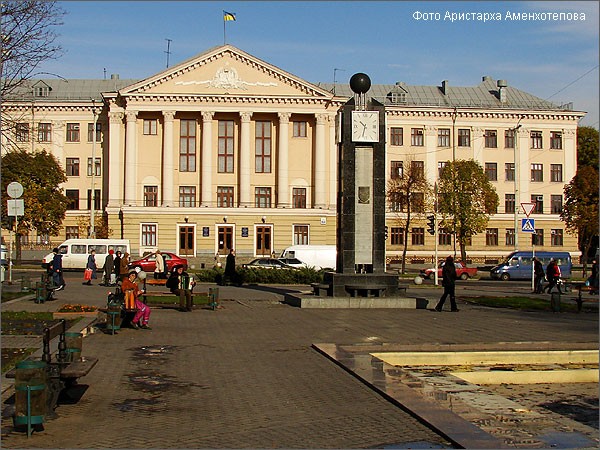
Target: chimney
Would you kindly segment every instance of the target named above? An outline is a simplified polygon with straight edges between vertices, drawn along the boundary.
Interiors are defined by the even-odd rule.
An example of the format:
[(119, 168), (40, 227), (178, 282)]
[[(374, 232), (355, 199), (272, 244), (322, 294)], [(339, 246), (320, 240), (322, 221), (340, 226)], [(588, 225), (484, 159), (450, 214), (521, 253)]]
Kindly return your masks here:
[(506, 103), (507, 100), (506, 95), (506, 90), (507, 84), (506, 80), (499, 80), (497, 81), (498, 93), (498, 97), (501, 103)]
[(448, 95), (449, 93), (449, 84), (448, 80), (444, 80), (443, 82), (442, 80), (442, 84), (441, 88), (442, 92), (444, 95)]
[(490, 81), (493, 79), (489, 76), (483, 76), (482, 79), (483, 82)]
[(111, 74), (111, 80), (118, 80), (119, 78), (119, 74)]

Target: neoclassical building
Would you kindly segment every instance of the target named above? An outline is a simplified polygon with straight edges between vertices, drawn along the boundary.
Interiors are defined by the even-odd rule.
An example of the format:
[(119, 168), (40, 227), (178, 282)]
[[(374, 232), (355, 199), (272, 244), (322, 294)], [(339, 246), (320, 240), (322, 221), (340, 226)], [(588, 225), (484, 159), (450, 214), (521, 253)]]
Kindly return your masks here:
[[(234, 248), (243, 259), (279, 252), (292, 244), (335, 244), (336, 224), (338, 116), (340, 108), (352, 95), (347, 84), (312, 84), (231, 45), (219, 46), (143, 80), (126, 80), (114, 75), (104, 80), (34, 80), (19, 98), (3, 104), (3, 113), (14, 121), (14, 141), (26, 148), (48, 150), (56, 156), (69, 176), (64, 188), (70, 204), (61, 235), (50, 240), (87, 236), (84, 221), (103, 215), (114, 237), (130, 239), (134, 257), (159, 248), (211, 263), (215, 254)], [(468, 253), (474, 260), (496, 259), (518, 248), (531, 249), (531, 235), (518, 232), (515, 240), (516, 213), (521, 202), (535, 202), (536, 249), (566, 250), (578, 254), (576, 237), (566, 234), (558, 215), (562, 207), (564, 186), (576, 172), (576, 128), (583, 113), (553, 104), (485, 76), (476, 87), (453, 87), (445, 80), (440, 86), (374, 85), (369, 94), (386, 105), (387, 131), (386, 141), (388, 177), (397, 176), (407, 163), (417, 165), (433, 184), (444, 164), (453, 159), (474, 159), (482, 165), (501, 199), (485, 233), (473, 237)], [(410, 232), (409, 254), (412, 261), (428, 259), (433, 255), (434, 237), (426, 233), (425, 210)], [(388, 206), (388, 260), (396, 260), (403, 247), (398, 221), (402, 209), (392, 202)], [(446, 253), (452, 251), (452, 234), (442, 229), (438, 237), (439, 250)]]

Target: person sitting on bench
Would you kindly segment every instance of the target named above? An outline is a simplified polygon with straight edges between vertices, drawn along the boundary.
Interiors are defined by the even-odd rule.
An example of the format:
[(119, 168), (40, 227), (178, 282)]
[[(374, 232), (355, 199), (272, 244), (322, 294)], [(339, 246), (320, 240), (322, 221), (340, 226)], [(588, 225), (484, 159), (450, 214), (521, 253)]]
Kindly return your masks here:
[(131, 324), (134, 329), (142, 328), (143, 329), (151, 329), (148, 324), (151, 310), (148, 306), (139, 300), (139, 295), (144, 293), (139, 289), (138, 285), (135, 281), (137, 276), (137, 271), (133, 270), (129, 272), (128, 277), (123, 280), (121, 288), (127, 298), (128, 295), (133, 295), (135, 308), (137, 310)]
[(195, 282), (184, 270), (183, 265), (177, 265), (167, 281), (166, 286), (174, 294), (179, 296), (180, 301), (179, 306), (180, 311), (188, 312), (192, 311), (193, 305), (193, 296), (192, 292)]

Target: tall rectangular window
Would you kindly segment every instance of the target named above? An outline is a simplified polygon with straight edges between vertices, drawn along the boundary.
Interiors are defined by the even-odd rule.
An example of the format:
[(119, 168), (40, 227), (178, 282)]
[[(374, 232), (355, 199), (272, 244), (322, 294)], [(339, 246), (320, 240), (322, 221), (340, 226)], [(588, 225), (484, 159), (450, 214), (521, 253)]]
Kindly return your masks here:
[(25, 142), (29, 141), (29, 128), (30, 128), (28, 123), (17, 123), (15, 126), (15, 138), (17, 142)]
[(66, 196), (68, 200), (67, 209), (70, 210), (79, 210), (79, 201), (80, 203), (79, 194), (79, 190), (73, 189), (67, 189), (65, 192), (65, 196)]
[(515, 164), (513, 163), (505, 163), (505, 180), (508, 181), (514, 181), (515, 179)]
[(255, 207), (260, 208), (271, 208), (271, 187), (255, 187)]
[(497, 163), (485, 163), (485, 173), (489, 181), (497, 181)]
[(458, 146), (461, 147), (470, 147), (470, 129), (459, 129), (458, 132)]
[(535, 233), (532, 234), (532, 245), (544, 246), (544, 230), (542, 229), (535, 229)]
[(399, 192), (392, 192), (389, 199), (389, 205), (390, 211), (399, 212), (403, 212), (405, 209), (405, 197), (403, 193)]
[(448, 164), (448, 161), (439, 161), (438, 164), (438, 177), (441, 177), (444, 169)]
[(411, 131), (411, 146), (424, 146), (424, 130), (421, 128), (412, 128)]
[(515, 230), (512, 228), (508, 229), (505, 229), (505, 245), (508, 246), (514, 246), (515, 244)]
[(157, 247), (157, 224), (141, 223), (141, 245), (147, 247)]
[[(94, 123), (88, 123), (87, 143), (88, 142), (92, 142), (94, 138)], [(102, 124), (97, 122), (96, 123), (96, 127), (95, 138), (96, 142), (100, 142), (102, 137)]]
[(228, 186), (217, 186), (217, 207), (234, 207), (234, 187)]
[(66, 175), (69, 176), (79, 176), (80, 174), (80, 162), (79, 158), (66, 158)]
[(505, 213), (507, 214), (511, 214), (515, 212), (515, 194), (513, 193), (509, 193), (505, 194)]
[[(95, 171), (94, 176), (100, 176), (101, 174), (101, 158), (95, 158), (95, 162), (94, 167), (95, 165)], [(93, 171), (92, 164), (92, 158), (88, 158), (87, 161), (87, 174), (88, 176), (92, 176)]]
[(489, 246), (498, 246), (498, 229), (496, 228), (487, 228), (486, 231), (486, 245)]
[(562, 212), (563, 208), (563, 196), (561, 195), (551, 195), (551, 213), (554, 214), (559, 214)]
[(510, 129), (505, 131), (505, 148), (515, 148), (515, 131), (514, 129)]
[(450, 129), (445, 128), (442, 128), (438, 129), (438, 147), (450, 147)]
[(531, 166), (531, 181), (534, 182), (543, 182), (543, 164), (536, 163), (532, 163)]
[(563, 230), (561, 229), (552, 229), (551, 232), (551, 246), (563, 246)]
[(550, 144), (550, 148), (553, 149), (562, 149), (562, 132), (556, 131), (552, 131), (551, 133)]
[(149, 207), (154, 207), (158, 206), (158, 186), (144, 186), (144, 206)]
[(52, 140), (52, 124), (50, 123), (39, 123), (38, 126), (38, 141), (41, 142), (51, 142)]
[(550, 172), (551, 178), (550, 182), (563, 182), (563, 175), (562, 164), (551, 164)]
[(541, 131), (531, 131), (530, 134), (531, 145), (531, 149), (542, 149), (543, 147), (543, 135)]
[(488, 148), (497, 148), (497, 130), (485, 130), (485, 147)]
[(292, 207), (295, 208), (306, 208), (307, 203), (306, 194), (306, 188), (293, 188), (292, 193)]
[(403, 161), (391, 161), (391, 171), (390, 178), (393, 179), (397, 179), (402, 178), (403, 174)]
[(452, 232), (450, 229), (446, 228), (439, 228), (438, 233), (438, 241), (439, 245), (451, 245), (452, 243)]
[(403, 144), (403, 128), (399, 127), (392, 127), (390, 130), (390, 145), (395, 146), (402, 146)]
[(196, 172), (196, 120), (190, 120), (182, 119), (180, 122), (180, 137), (179, 168), (180, 172)]
[(234, 122), (231, 120), (220, 120), (218, 123), (218, 173), (234, 173)]
[(423, 178), (424, 176), (424, 161), (412, 161), (411, 164), (411, 168), (414, 176), (417, 177)]
[(425, 229), (423, 228), (412, 228), (411, 235), (412, 246), (413, 245), (425, 245)]
[(143, 124), (143, 134), (146, 135), (157, 135), (157, 120), (155, 119), (144, 119)]
[(309, 245), (309, 225), (297, 225), (293, 224), (293, 241), (294, 245)]
[(393, 245), (403, 245), (404, 243), (404, 231), (402, 227), (391, 227), (390, 230), (390, 240), (391, 238), (390, 244)]
[(538, 214), (543, 214), (543, 195), (537, 194), (531, 194), (531, 203), (535, 204), (534, 210), (533, 208), (533, 213)]
[(255, 173), (271, 173), (271, 121), (255, 121)]
[(179, 207), (196, 207), (196, 186), (179, 186)]
[(307, 122), (305, 121), (293, 121), (293, 137), (307, 137)]
[(78, 123), (67, 123), (66, 126), (66, 142), (79, 142), (80, 140), (80, 124)]
[[(100, 204), (101, 200), (100, 191), (101, 190), (98, 189), (94, 190), (94, 210), (100, 210)], [(87, 191), (88, 196), (87, 201), (87, 209), (91, 211), (92, 205), (92, 192), (89, 188)]]
[(79, 237), (79, 227), (77, 226), (66, 226), (65, 229), (65, 236), (67, 240), (70, 239), (78, 239)]
[(412, 211), (416, 213), (420, 213), (424, 212), (425, 208), (424, 199), (424, 193), (418, 192), (412, 192), (411, 195), (411, 207)]

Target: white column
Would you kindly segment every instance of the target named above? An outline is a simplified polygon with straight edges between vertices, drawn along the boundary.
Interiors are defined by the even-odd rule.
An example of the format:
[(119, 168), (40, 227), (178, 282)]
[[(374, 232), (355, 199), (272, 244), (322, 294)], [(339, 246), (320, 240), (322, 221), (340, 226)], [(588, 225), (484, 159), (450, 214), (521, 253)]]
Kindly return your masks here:
[(329, 144), (330, 149), (329, 166), (329, 208), (335, 210), (337, 202), (337, 158), (338, 154), (337, 147), (335, 122), (336, 124), (336, 115), (329, 115)]
[(175, 111), (163, 111), (164, 124), (163, 135), (163, 147), (164, 151), (162, 169), (163, 167), (162, 180), (162, 206), (169, 207), (174, 206), (174, 159), (173, 136), (173, 131)]
[(324, 114), (316, 114), (316, 120), (315, 143), (315, 159), (314, 168), (315, 172), (314, 176), (315, 182), (315, 201), (314, 208), (326, 208), (326, 159), (325, 136), (325, 124), (328, 117)]
[(213, 166), (212, 157), (213, 153), (212, 144), (212, 121), (215, 113), (206, 111), (202, 113), (202, 139), (201, 184), (201, 206), (208, 207), (212, 206), (212, 176)]
[(278, 171), (277, 190), (278, 194), (277, 201), (277, 207), (282, 208), (286, 208), (290, 206), (289, 179), (289, 121), (291, 114), (289, 113), (278, 113), (279, 121), (279, 127), (278, 158)]
[(567, 129), (563, 130), (563, 156), (564, 160), (563, 175), (563, 181), (568, 182), (575, 176), (577, 169), (577, 153), (576, 128), (574, 129)]
[(121, 134), (121, 128), (123, 124), (123, 113), (119, 112), (109, 112), (109, 131), (108, 166), (108, 206), (111, 207), (117, 207), (121, 206), (123, 199), (122, 182), (123, 166), (121, 160), (121, 146), (120, 142)]
[[(424, 135), (425, 143), (425, 154), (426, 152), (425, 161), (426, 169), (425, 176), (432, 185), (436, 182), (438, 177), (437, 158), (437, 128), (433, 126), (425, 126)], [(386, 175), (389, 173), (386, 165)]]
[(126, 137), (125, 160), (125, 204), (135, 206), (136, 202), (137, 174), (136, 166), (137, 162), (136, 133), (137, 135), (137, 111), (126, 111)]
[(240, 112), (241, 120), (240, 149), (239, 165), (240, 169), (239, 182), (239, 206), (244, 207), (248, 207), (252, 205), (251, 201), (250, 184), (250, 147), (250, 123), (252, 112)]
[(51, 121), (51, 127), (52, 153), (58, 160), (63, 168), (64, 170), (66, 166), (66, 161), (64, 152), (65, 134), (65, 121)]

